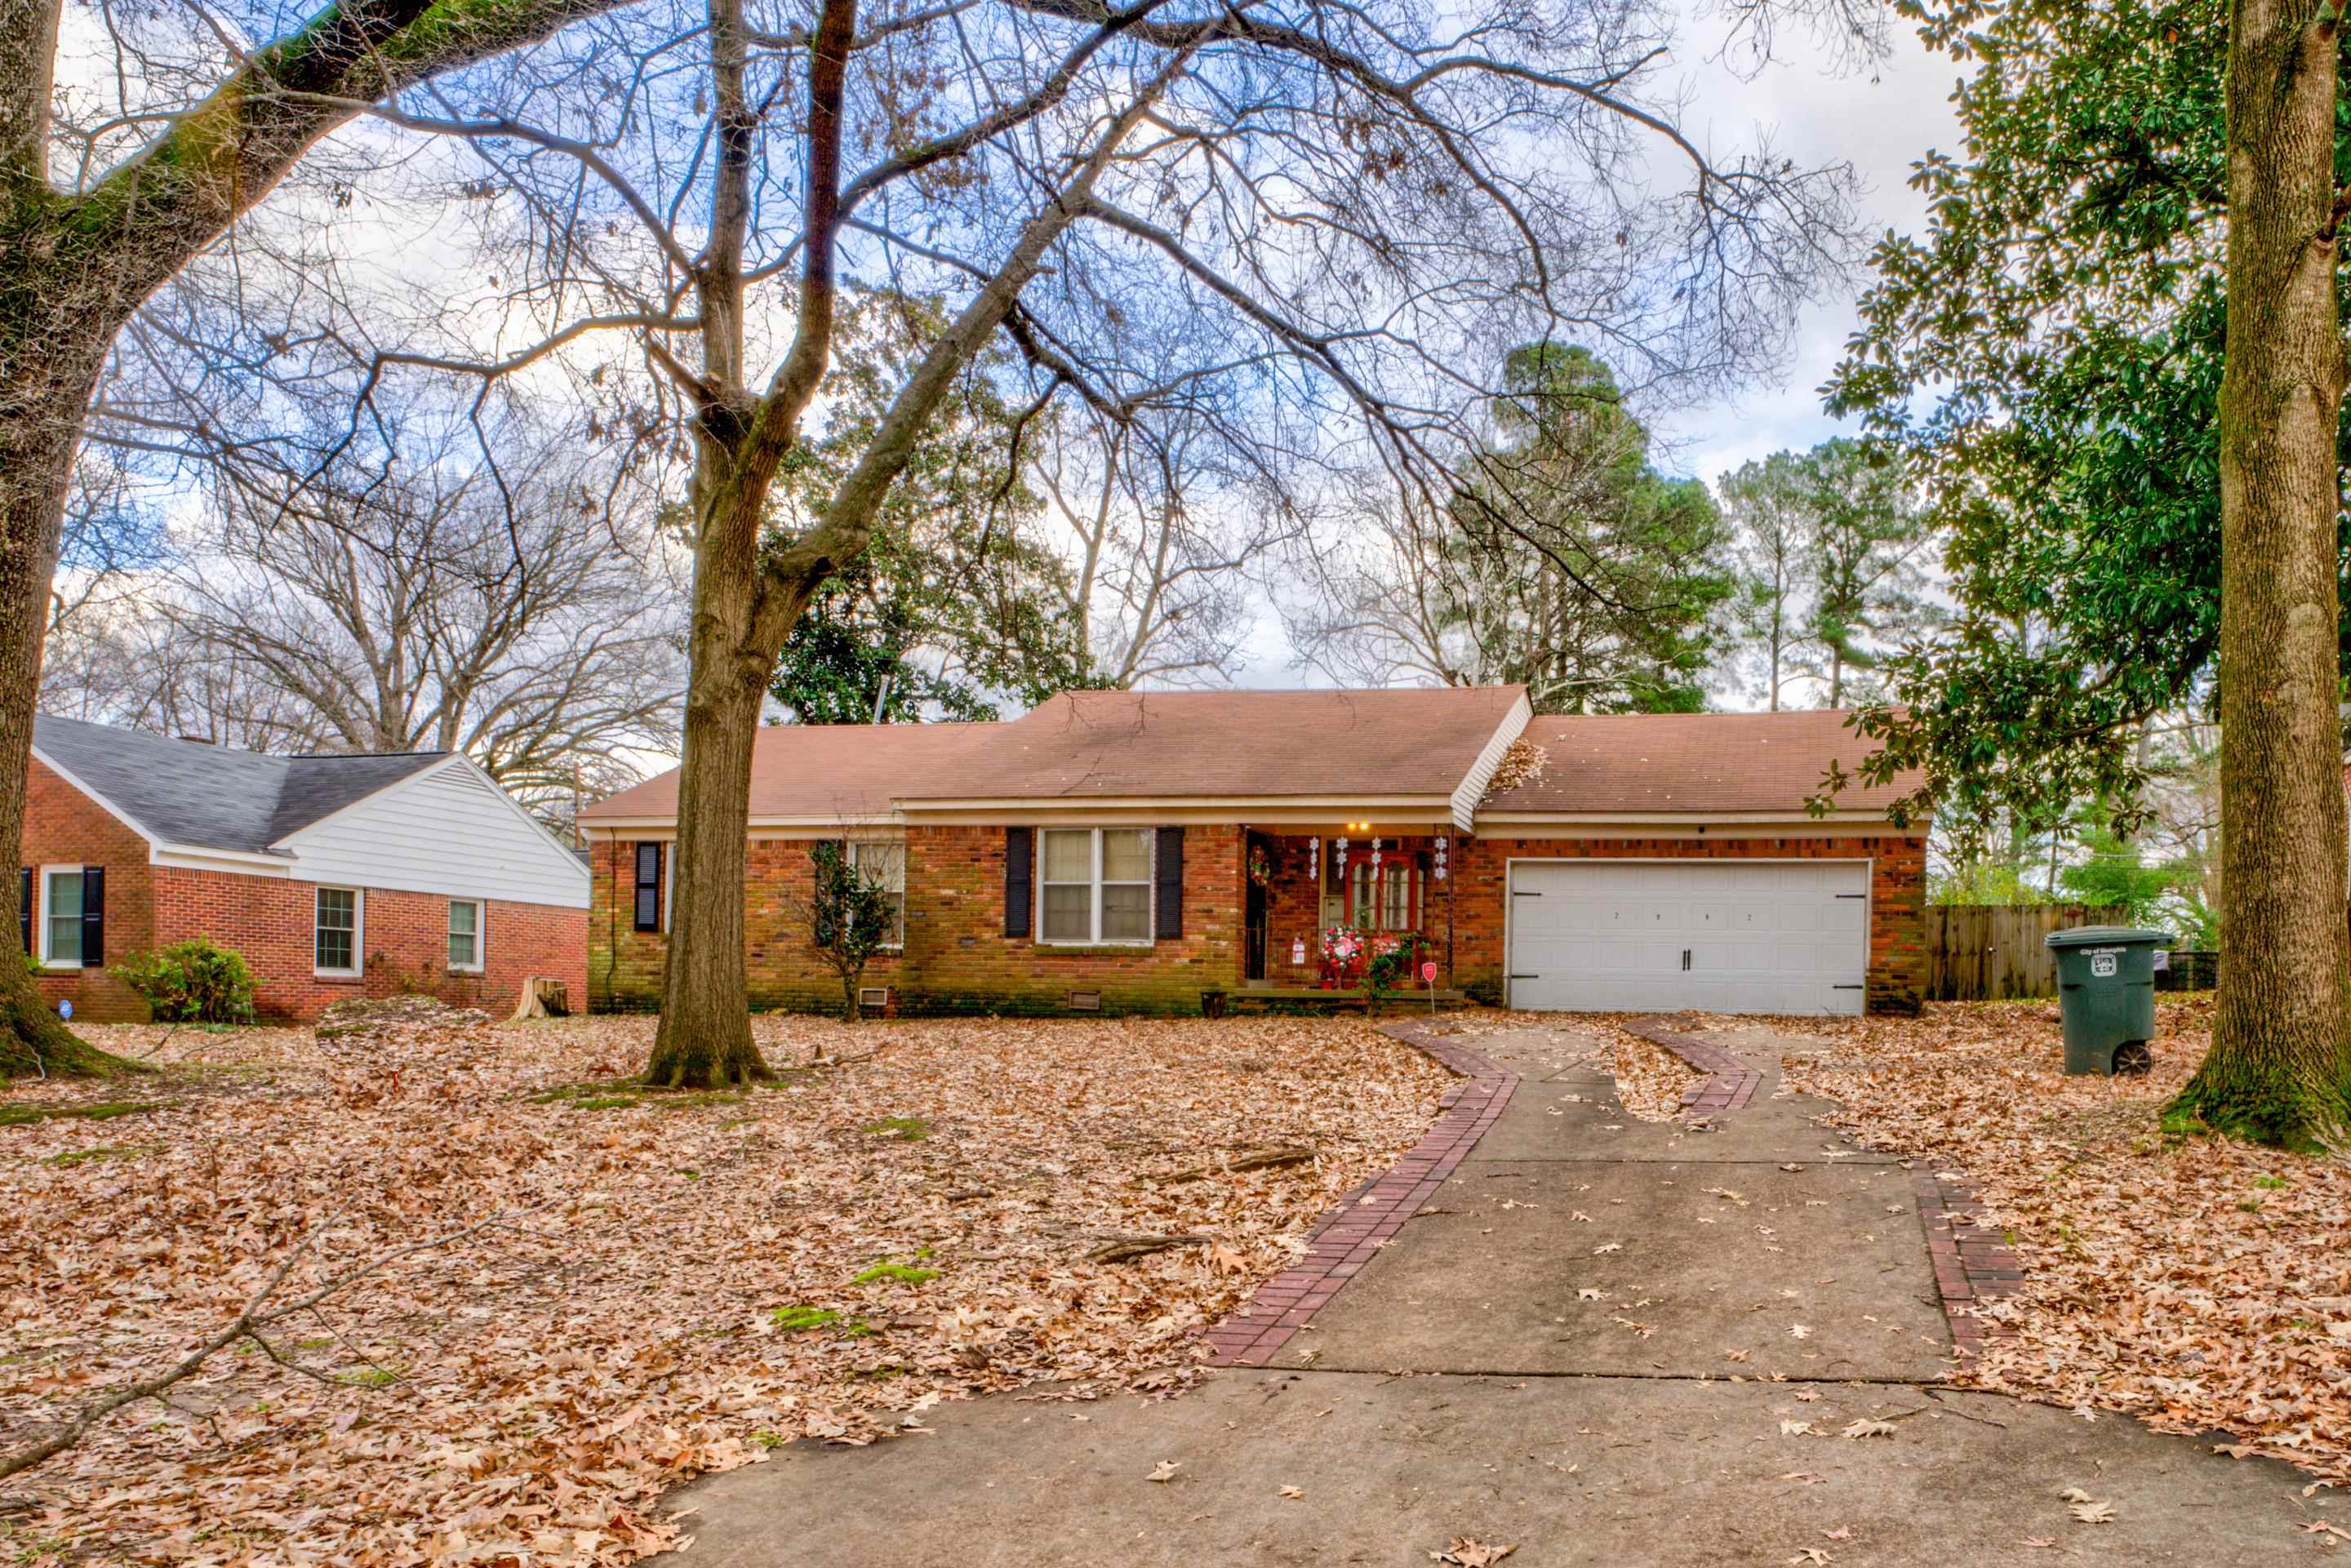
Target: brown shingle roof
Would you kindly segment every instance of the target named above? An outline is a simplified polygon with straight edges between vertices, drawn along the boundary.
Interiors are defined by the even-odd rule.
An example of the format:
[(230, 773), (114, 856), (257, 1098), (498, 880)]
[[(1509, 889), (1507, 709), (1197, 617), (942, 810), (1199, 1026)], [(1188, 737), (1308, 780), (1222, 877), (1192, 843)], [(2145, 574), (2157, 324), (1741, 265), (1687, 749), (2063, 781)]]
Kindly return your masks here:
[[(1487, 800), (1479, 813), (1507, 812), (1734, 814), (1802, 811), (1834, 759), (1850, 771), (1877, 747), (1844, 727), (1848, 714), (1841, 709), (1780, 713), (1536, 716), (1524, 733), (1549, 754), (1539, 777)], [(1917, 786), (1917, 775), (1907, 775), (1886, 786), (1849, 788), (1835, 799), (1836, 810), (1879, 810)]]
[[(750, 808), (751, 820), (810, 819), (852, 822), (889, 814), (898, 792), (1007, 726), (991, 724), (769, 726), (761, 727), (755, 741)], [(652, 820), (666, 821), (675, 817), (679, 772), (673, 769), (583, 810), (582, 821)]]
[(1355, 690), (1063, 693), (900, 788), (907, 800), (1170, 798), (1449, 797), (1523, 694), (1520, 686)]

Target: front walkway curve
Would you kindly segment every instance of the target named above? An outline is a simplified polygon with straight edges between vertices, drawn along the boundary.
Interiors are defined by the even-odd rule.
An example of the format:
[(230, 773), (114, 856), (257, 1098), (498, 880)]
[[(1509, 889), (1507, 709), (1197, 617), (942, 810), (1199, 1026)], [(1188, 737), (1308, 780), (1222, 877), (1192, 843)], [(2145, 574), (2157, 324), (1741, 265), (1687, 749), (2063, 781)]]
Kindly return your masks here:
[(2300, 1476), (2280, 1465), (2220, 1459), (2198, 1441), (1940, 1385), (1953, 1341), (1912, 1171), (1817, 1125), (1818, 1103), (1781, 1095), (1770, 1040), (1741, 1037), (1720, 1075), (1753, 1074), (1744, 1105), (1694, 1124), (1641, 1124), (1625, 1113), (1591, 1036), (1562, 1024), (1426, 1043), (1465, 1076), (1430, 1140), (1326, 1223), (1296, 1286), (1213, 1341), (1235, 1365), (1185, 1398), (1070, 1403), (1006, 1395), (931, 1411), (934, 1434), (853, 1450), (805, 1443), (682, 1493), (696, 1541), (685, 1565), (846, 1563), (1033, 1568), (1040, 1562), (1144, 1565), (1370, 1563), (1420, 1568), (1458, 1539), (1517, 1547), (1512, 1566), (1829, 1563), (1840, 1568), (1990, 1563), (2266, 1564), (2311, 1548)]

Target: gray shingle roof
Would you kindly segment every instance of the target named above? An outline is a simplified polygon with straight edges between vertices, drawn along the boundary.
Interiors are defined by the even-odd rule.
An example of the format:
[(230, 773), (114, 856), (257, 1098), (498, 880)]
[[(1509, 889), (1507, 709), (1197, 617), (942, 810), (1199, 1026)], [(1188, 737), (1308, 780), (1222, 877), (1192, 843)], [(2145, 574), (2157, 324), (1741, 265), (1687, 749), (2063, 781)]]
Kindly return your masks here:
[(36, 719), (34, 744), (41, 753), (160, 841), (175, 845), (266, 853), (288, 835), (446, 758), (445, 752), (285, 757), (254, 753), (42, 715)]

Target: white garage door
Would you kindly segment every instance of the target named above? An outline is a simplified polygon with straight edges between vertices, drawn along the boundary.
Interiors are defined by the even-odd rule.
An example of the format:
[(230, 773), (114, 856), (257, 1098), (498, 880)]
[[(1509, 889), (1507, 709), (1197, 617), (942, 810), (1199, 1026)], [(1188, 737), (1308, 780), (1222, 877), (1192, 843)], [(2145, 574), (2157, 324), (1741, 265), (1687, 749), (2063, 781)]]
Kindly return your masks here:
[(1510, 866), (1509, 1001), (1515, 1009), (1573, 1011), (1698, 1010), (1789, 1014), (1859, 1014), (1865, 1009), (1869, 871), (1866, 862), (1589, 861), (1518, 861)]

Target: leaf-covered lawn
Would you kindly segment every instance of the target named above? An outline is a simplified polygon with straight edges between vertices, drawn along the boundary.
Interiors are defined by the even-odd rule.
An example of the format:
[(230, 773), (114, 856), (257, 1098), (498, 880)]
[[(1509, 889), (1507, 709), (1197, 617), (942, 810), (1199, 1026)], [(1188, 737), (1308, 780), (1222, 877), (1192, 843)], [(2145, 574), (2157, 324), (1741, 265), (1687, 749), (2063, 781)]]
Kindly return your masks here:
[[(93, 1554), (142, 1561), (623, 1562), (674, 1542), (654, 1504), (665, 1486), (805, 1436), (865, 1442), (944, 1399), (1061, 1379), (1050, 1396), (1180, 1388), (1197, 1374), (1195, 1333), (1293, 1259), (1313, 1218), (1411, 1145), (1433, 1119), (1446, 1074), (1358, 1020), (831, 1022), (757, 1019), (778, 1083), (743, 1094), (647, 1094), (621, 1081), (644, 1060), (652, 1021), (608, 1019), (405, 1032), (392, 1040), (318, 1042), (307, 1031), (94, 1029), (99, 1044), (163, 1065), (154, 1080), (102, 1089), (20, 1084), (0, 1100), (0, 1447), (15, 1447), (98, 1392), (156, 1371), (235, 1315), (277, 1265), (308, 1240), (279, 1298), (400, 1247), (496, 1220), (455, 1246), (407, 1258), (271, 1335), (286, 1366), (245, 1343), (170, 1396), (122, 1410), (84, 1444), (6, 1484), (0, 1551), (26, 1563)], [(1084, 1260), (1103, 1241), (1145, 1234), (1203, 1239), (1118, 1264)], [(1228, 1175), (1213, 1167), (1257, 1151), (1306, 1145), (1319, 1157)]]
[(2159, 1107), (2192, 1073), (2210, 1039), (2210, 997), (2160, 1004), (2154, 1072), (2140, 1080), (2064, 1076), (2054, 1003), (1936, 1004), (1919, 1019), (1778, 1020), (1778, 1028), (1819, 1040), (1820, 1051), (1786, 1056), (1787, 1084), (1838, 1101), (1833, 1121), (1872, 1147), (1920, 1153), (1971, 1179), (1981, 1194), (1977, 1222), (2006, 1233), (2029, 1276), (2024, 1293), (2001, 1309), (2016, 1332), (1957, 1374), (1957, 1382), (2084, 1410), (2125, 1412), (2166, 1431), (2233, 1433), (2231, 1453), (2283, 1458), (2335, 1483), (2351, 1481), (2351, 1163), (2164, 1134)]

